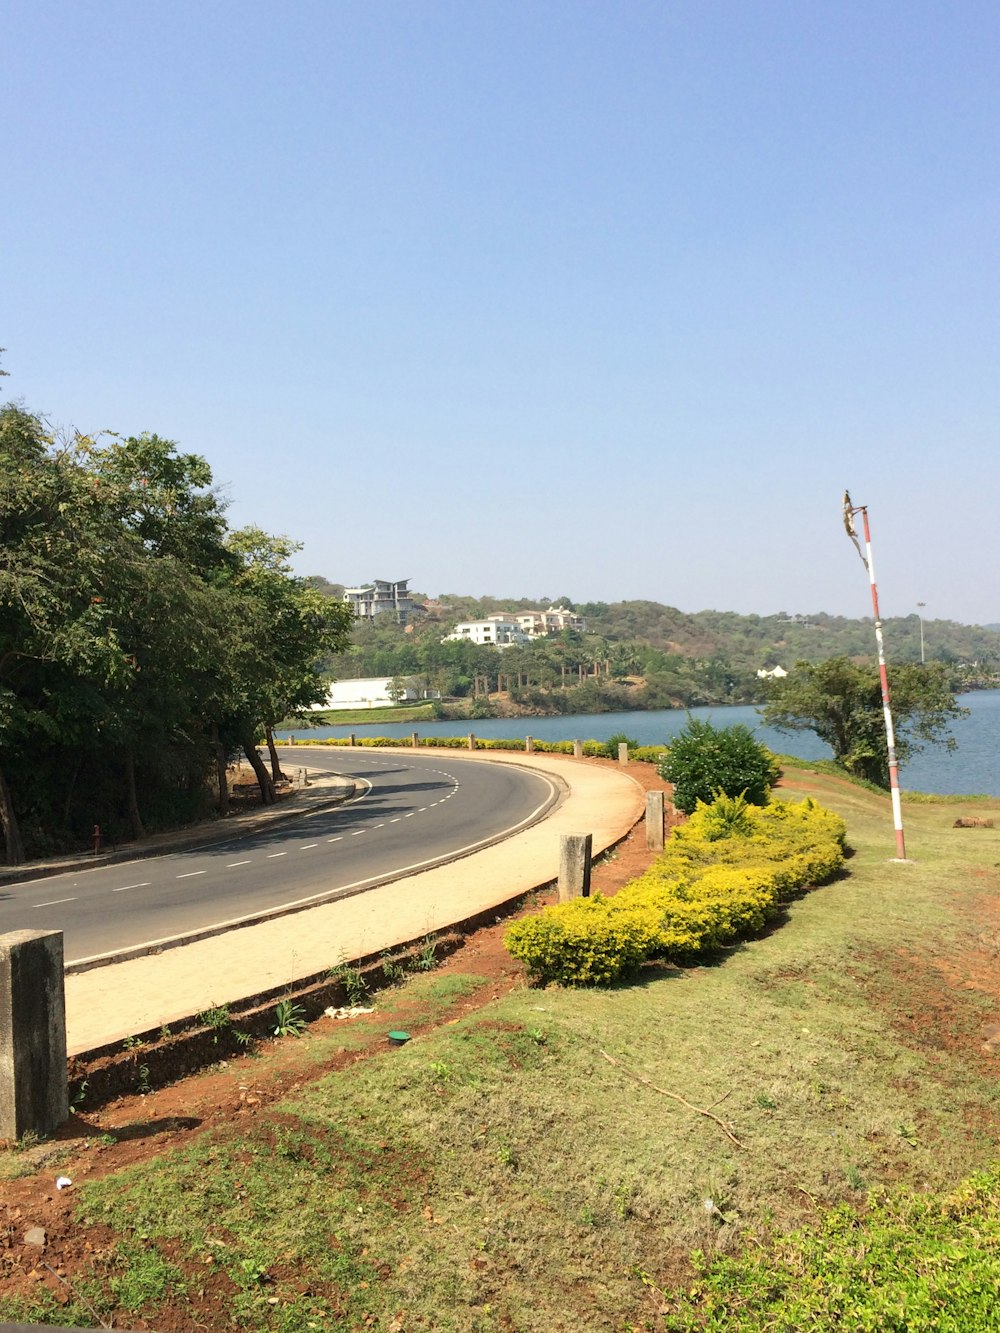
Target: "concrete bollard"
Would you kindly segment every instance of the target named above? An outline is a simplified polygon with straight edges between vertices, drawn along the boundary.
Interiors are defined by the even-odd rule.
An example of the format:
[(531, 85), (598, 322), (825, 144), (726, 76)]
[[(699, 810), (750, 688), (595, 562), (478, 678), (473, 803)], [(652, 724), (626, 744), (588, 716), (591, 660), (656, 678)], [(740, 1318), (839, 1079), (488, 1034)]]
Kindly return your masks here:
[(419, 735), (417, 732), (413, 732), (411, 738), (411, 742), (412, 748), (419, 748)]
[(582, 740), (573, 740), (573, 757), (578, 759), (583, 757), (583, 744)]
[(560, 861), (558, 887), (558, 897), (560, 902), (567, 902), (577, 897), (590, 897), (592, 853), (592, 834), (569, 834), (561, 836)]
[(628, 744), (624, 742), (618, 742), (617, 755), (619, 764), (627, 764), (629, 761)]
[(525, 752), (529, 754), (534, 753), (534, 739), (530, 736), (526, 736), (525, 741)]
[(467, 739), (467, 747), (470, 751), (474, 751), (476, 748), (476, 734), (470, 733)]
[(665, 807), (664, 793), (660, 791), (651, 791), (646, 793), (645, 824), (647, 849), (653, 851), (662, 851), (664, 847)]
[(0, 935), (0, 1138), (15, 1140), (28, 1132), (43, 1136), (51, 1133), (69, 1116), (63, 957), (63, 935), (61, 931), (23, 930)]
[(356, 745), (356, 733), (350, 733), (349, 738), (349, 743), (352, 748)]

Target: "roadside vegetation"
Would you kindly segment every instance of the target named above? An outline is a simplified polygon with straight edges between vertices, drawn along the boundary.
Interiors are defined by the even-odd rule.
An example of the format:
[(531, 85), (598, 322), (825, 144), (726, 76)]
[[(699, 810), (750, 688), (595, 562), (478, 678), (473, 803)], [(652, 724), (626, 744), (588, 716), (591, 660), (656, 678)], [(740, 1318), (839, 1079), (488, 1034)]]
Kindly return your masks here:
[[(994, 1164), (1000, 1110), (995, 1057), (983, 1043), (997, 1017), (998, 830), (953, 828), (960, 804), (929, 800), (907, 809), (911, 865), (894, 864), (888, 799), (830, 773), (797, 766), (786, 771), (781, 800), (813, 800), (847, 822), (848, 873), (785, 904), (767, 930), (690, 964), (650, 962), (627, 985), (582, 989), (525, 987), (466, 1014), (461, 1005), (481, 984), (473, 974), (421, 974), (378, 998), (376, 1012), (332, 1038), (304, 1034), (291, 1044), (320, 1068), (333, 1041), (354, 1047), (372, 1033), (382, 1052), (310, 1082), (307, 1063), (285, 1099), (232, 1126), (194, 1131), (185, 1147), (77, 1187), (73, 1228), (82, 1258), (70, 1276), (72, 1293), (51, 1279), (0, 1301), (0, 1318), (94, 1325), (96, 1315), (119, 1326), (268, 1330), (432, 1330), (453, 1333), (730, 1329), (995, 1330), (1000, 1225)], [(395, 1050), (384, 1041), (409, 1006), (440, 1020)], [(1000, 815), (995, 801), (971, 805), (976, 815)]]
[(98, 827), (105, 842), (141, 838), (145, 833), (228, 812), (227, 764), (242, 748), (255, 771), (263, 803), (273, 802), (281, 770), (272, 744), (270, 772), (256, 749), (279, 720), (325, 696), (318, 659), (347, 643), (352, 613), (290, 572), (295, 543), (251, 527), (231, 531), (207, 462), (154, 435), (55, 438), (41, 418), (12, 403), (0, 409), (0, 825), (8, 864), (92, 845)]

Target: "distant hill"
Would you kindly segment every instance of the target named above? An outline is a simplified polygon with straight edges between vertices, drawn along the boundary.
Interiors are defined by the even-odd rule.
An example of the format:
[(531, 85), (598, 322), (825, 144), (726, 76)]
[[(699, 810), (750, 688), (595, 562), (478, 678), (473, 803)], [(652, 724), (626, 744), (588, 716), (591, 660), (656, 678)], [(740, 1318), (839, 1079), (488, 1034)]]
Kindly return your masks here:
[[(872, 658), (876, 649), (871, 618), (845, 618), (821, 612), (758, 616), (708, 610), (691, 614), (650, 600), (574, 603), (568, 598), (554, 599), (586, 617), (587, 633), (568, 632), (518, 649), (477, 648), (470, 644), (441, 645), (442, 637), (460, 621), (482, 618), (492, 613), (525, 611), (553, 604), (552, 600), (447, 594), (427, 601), (405, 628), (392, 623), (358, 624), (350, 651), (328, 664), (334, 676), (418, 676), (447, 695), (466, 692), (476, 675), (499, 680), (499, 672), (544, 691), (563, 690), (569, 675), (580, 681), (591, 677), (618, 707), (625, 703), (608, 692), (625, 687), (643, 693), (645, 706), (756, 701), (761, 696), (760, 670), (841, 656)], [(967, 626), (950, 620), (923, 620), (924, 659), (948, 665), (955, 689), (994, 684), (1000, 676), (1000, 626)], [(921, 660), (920, 620), (915, 614), (884, 621), (886, 650), (889, 663)], [(342, 585), (315, 578), (314, 585), (337, 596)]]

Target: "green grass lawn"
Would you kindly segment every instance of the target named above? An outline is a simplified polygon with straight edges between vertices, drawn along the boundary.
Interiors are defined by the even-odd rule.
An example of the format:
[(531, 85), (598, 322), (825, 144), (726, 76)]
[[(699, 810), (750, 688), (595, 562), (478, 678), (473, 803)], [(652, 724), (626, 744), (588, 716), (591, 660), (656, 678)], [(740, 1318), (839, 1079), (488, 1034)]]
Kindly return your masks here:
[[(981, 1051), (980, 1027), (995, 1011), (996, 995), (964, 986), (953, 972), (975, 947), (999, 883), (1000, 829), (953, 830), (960, 802), (906, 803), (909, 866), (896, 864), (888, 800), (824, 774), (795, 768), (786, 795), (810, 794), (845, 816), (852, 853), (846, 877), (799, 898), (765, 936), (728, 951), (709, 967), (649, 969), (637, 983), (607, 991), (520, 990), (394, 1050), (312, 1083), (244, 1132), (204, 1133), (183, 1151), (83, 1187), (77, 1207), (80, 1227), (110, 1229), (117, 1247), (100, 1249), (83, 1293), (92, 1310), (156, 1327), (159, 1312), (208, 1328), (483, 1333), (698, 1328), (1000, 1328), (982, 1287), (996, 1288), (1000, 1223), (993, 1185), (958, 1186), (994, 1158), (1000, 1087)], [(430, 974), (410, 981), (381, 1001), (383, 1025), (403, 1000), (443, 1014), (466, 982)], [(87, 1306), (11, 1308), (0, 1301), (0, 1317), (87, 1323)], [(920, 1022), (929, 995), (940, 994), (937, 1017), (949, 1030)], [(1000, 817), (1000, 803), (975, 802), (972, 813)], [(874, 1291), (881, 1303), (875, 1315), (863, 1304)], [(948, 1322), (960, 1305), (968, 1322)]]
[[(423, 703), (391, 705), (353, 710), (331, 710), (312, 714), (310, 720), (314, 726), (342, 726), (346, 728), (352, 726), (373, 725), (381, 723), (401, 723), (434, 720), (436, 715), (435, 702), (429, 701)], [(300, 721), (289, 721), (281, 724), (281, 731), (294, 733), (299, 743), (307, 743), (309, 736), (310, 728)]]

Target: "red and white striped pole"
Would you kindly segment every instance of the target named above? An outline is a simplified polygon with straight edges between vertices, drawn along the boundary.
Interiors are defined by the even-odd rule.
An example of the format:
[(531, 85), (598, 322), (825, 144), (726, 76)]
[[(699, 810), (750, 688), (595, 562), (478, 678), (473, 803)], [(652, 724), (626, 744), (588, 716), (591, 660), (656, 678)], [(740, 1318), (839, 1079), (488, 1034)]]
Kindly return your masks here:
[(853, 524), (853, 514), (862, 514), (865, 548), (862, 558), (868, 571), (872, 602), (886, 737), (891, 800), (898, 860), (906, 860), (905, 844), (902, 817), (898, 769), (882, 628), (873, 560), (867, 506), (852, 506), (849, 494), (845, 491), (844, 502), (844, 518), (848, 533), (857, 544), (857, 537)]

